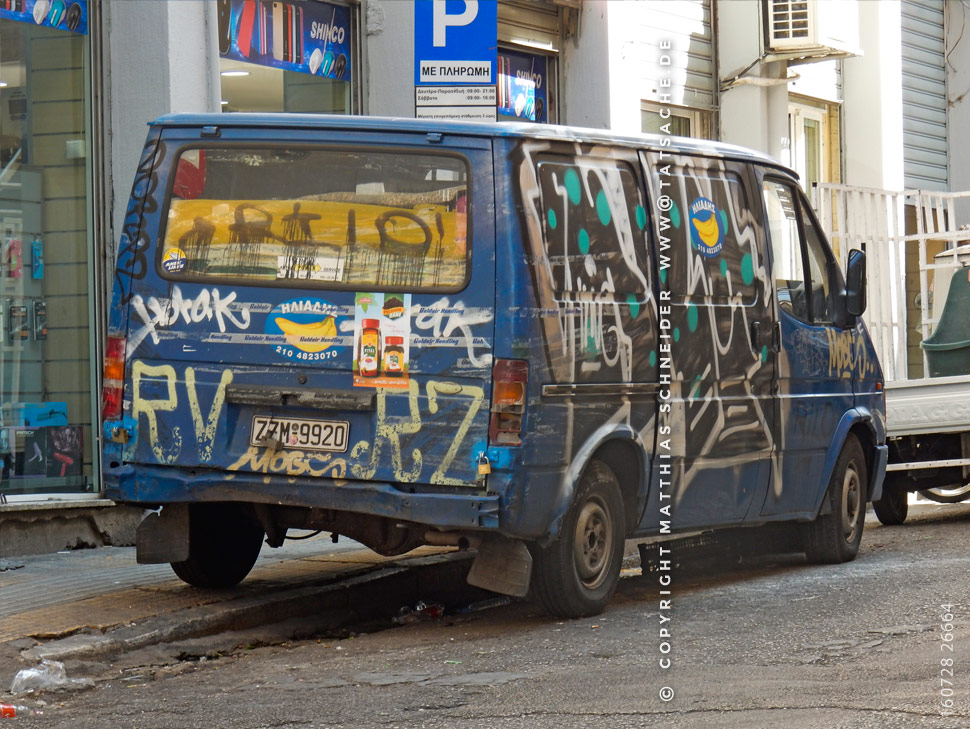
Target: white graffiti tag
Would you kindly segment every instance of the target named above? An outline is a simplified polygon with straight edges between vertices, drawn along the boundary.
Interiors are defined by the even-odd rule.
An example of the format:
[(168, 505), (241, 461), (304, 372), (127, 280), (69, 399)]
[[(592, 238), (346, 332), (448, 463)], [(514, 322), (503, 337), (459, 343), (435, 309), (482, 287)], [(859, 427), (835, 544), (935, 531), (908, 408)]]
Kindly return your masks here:
[(472, 331), (474, 326), (492, 321), (493, 315), (490, 309), (482, 307), (466, 307), (463, 302), (450, 303), (448, 298), (444, 297), (427, 307), (422, 307), (413, 320), (414, 329), (424, 331), (430, 330), (435, 338), (449, 338), (456, 330), (460, 331), (466, 342), (469, 359), (474, 367), (486, 367), (491, 364), (492, 356), (489, 352), (478, 356), (475, 352), (475, 341)]
[(179, 286), (175, 285), (170, 299), (159, 299), (153, 296), (146, 302), (141, 295), (134, 296), (132, 300), (134, 311), (144, 324), (135, 332), (128, 342), (129, 357), (147, 336), (151, 336), (153, 343), (159, 344), (158, 330), (171, 327), (181, 321), (187, 324), (215, 320), (220, 332), (225, 332), (227, 321), (242, 331), (249, 328), (251, 317), (248, 307), (234, 303), (237, 295), (235, 291), (223, 296), (217, 288), (203, 290), (193, 299), (184, 297)]

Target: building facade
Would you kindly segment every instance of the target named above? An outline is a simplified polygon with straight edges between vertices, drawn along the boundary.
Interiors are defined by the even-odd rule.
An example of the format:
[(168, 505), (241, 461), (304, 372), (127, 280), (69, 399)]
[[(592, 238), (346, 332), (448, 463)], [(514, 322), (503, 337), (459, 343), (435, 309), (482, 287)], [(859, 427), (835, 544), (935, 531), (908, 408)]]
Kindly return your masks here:
[[(269, 111), (414, 116), (414, 3), (406, 0), (9, 0), (0, 4), (0, 388), (1, 514), (10, 514), (20, 504), (58, 505), (100, 498), (98, 447), (102, 323), (130, 187), (150, 120), (169, 112)], [(948, 145), (948, 131), (965, 125), (970, 71), (967, 9), (957, 0), (625, 0), (498, 0), (497, 46), (499, 81), (530, 85), (536, 102), (524, 110), (500, 92), (496, 117), (633, 131), (660, 131), (737, 143), (767, 152), (798, 170), (806, 184), (825, 180), (879, 188), (970, 188), (970, 172)]]

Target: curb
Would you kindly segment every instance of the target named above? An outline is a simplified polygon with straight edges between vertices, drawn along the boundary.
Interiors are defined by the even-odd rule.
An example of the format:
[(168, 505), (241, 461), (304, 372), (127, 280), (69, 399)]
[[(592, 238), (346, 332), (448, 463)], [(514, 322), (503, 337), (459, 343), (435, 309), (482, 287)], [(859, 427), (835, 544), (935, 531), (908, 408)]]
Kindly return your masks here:
[(156, 616), (97, 635), (77, 634), (34, 646), (20, 652), (21, 658), (30, 661), (102, 658), (158, 644), (207, 636), (227, 631), (238, 631), (310, 616), (321, 618), (321, 630), (340, 628), (350, 623), (393, 616), (402, 605), (413, 605), (420, 600), (440, 602), (451, 605), (494, 596), (494, 594), (468, 585), (465, 579), (475, 554), (467, 551), (419, 557), (322, 585), (294, 588), (241, 598), (220, 604), (199, 606), (171, 614)]

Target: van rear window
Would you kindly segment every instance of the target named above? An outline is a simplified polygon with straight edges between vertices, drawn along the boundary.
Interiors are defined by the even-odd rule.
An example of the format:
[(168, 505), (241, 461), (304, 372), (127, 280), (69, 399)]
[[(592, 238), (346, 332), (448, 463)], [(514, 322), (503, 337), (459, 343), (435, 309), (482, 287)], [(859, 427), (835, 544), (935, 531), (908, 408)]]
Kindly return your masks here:
[(384, 290), (456, 290), (466, 283), (468, 252), (469, 171), (464, 158), (396, 151), (290, 148), (208, 148), (182, 151), (172, 182), (159, 265), (166, 278), (194, 280), (233, 280), (245, 283), (292, 285), (296, 280), (308, 287)]

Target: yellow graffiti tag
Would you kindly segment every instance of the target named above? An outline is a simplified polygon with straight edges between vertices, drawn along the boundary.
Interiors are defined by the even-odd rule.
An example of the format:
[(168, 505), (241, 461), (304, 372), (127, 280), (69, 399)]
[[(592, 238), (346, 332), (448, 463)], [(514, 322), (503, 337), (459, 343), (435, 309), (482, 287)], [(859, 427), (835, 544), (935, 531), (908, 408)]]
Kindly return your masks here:
[(439, 392), (446, 395), (466, 395), (471, 397), (471, 404), (463, 419), (449, 448), (439, 466), (432, 475), (430, 480), (432, 484), (451, 485), (460, 485), (463, 481), (453, 478), (448, 478), (444, 475), (454, 459), (484, 399), (484, 390), (480, 387), (461, 385), (456, 383), (440, 382), (427, 382), (427, 394), (430, 415), (438, 412), (437, 396)]
[[(174, 426), (163, 444), (160, 434), (157, 412), (174, 412), (179, 406), (176, 370), (170, 365), (152, 366), (136, 359), (132, 365), (132, 417), (138, 421), (143, 414), (148, 420), (148, 441), (158, 463), (175, 464), (182, 455), (182, 435), (179, 427)], [(184, 373), (189, 408), (200, 458), (204, 462), (211, 460), (218, 420), (224, 405), (226, 388), (232, 380), (232, 371), (224, 370), (216, 390), (208, 413), (204, 420), (196, 386), (196, 370), (189, 366)], [(142, 395), (143, 386), (148, 380), (157, 385), (161, 379), (164, 383), (166, 392), (163, 398), (147, 398)]]
[[(171, 365), (151, 366), (137, 360), (132, 363), (132, 417), (138, 422), (143, 413), (148, 420), (149, 432), (149, 444), (158, 462), (170, 464), (175, 463), (180, 455), (182, 443), (181, 435), (178, 428), (173, 428), (169, 434), (167, 452), (159, 437), (158, 412), (171, 412), (177, 408), (178, 400), (176, 389), (176, 371)], [(166, 397), (158, 399), (143, 398), (141, 393), (143, 380), (151, 380), (155, 385), (159, 379), (164, 380), (167, 391)]]
[(320, 453), (289, 450), (283, 451), (273, 451), (266, 447), (251, 446), (237, 461), (228, 467), (229, 472), (247, 469), (256, 472), (282, 474), (295, 477), (300, 476), (342, 478), (346, 476), (346, 461), (342, 458), (336, 458), (330, 453)]
[(423, 463), (421, 450), (413, 449), (411, 455), (413, 466), (409, 471), (404, 470), (401, 436), (417, 434), (422, 427), (418, 397), (418, 383), (414, 380), (410, 380), (408, 390), (409, 416), (391, 419), (387, 414), (385, 390), (381, 389), (377, 391), (377, 422), (373, 447), (366, 441), (358, 442), (351, 451), (351, 458), (359, 459), (370, 450), (371, 456), (369, 464), (355, 464), (350, 467), (354, 476), (361, 479), (371, 479), (375, 474), (380, 460), (383, 444), (387, 443), (391, 449), (391, 460), (396, 480), (407, 482), (414, 482), (420, 473)]
[(868, 372), (869, 366), (866, 347), (861, 337), (856, 336), (853, 331), (838, 331), (831, 328), (826, 329), (829, 347), (829, 375), (849, 379), (854, 375), (862, 375)]
[(233, 373), (229, 370), (224, 370), (211, 405), (207, 419), (203, 424), (201, 409), (195, 384), (195, 370), (189, 366), (186, 371), (186, 386), (196, 437), (199, 444), (199, 455), (203, 463), (211, 460), (212, 451), (217, 423), (225, 400), (226, 387), (232, 381)]

